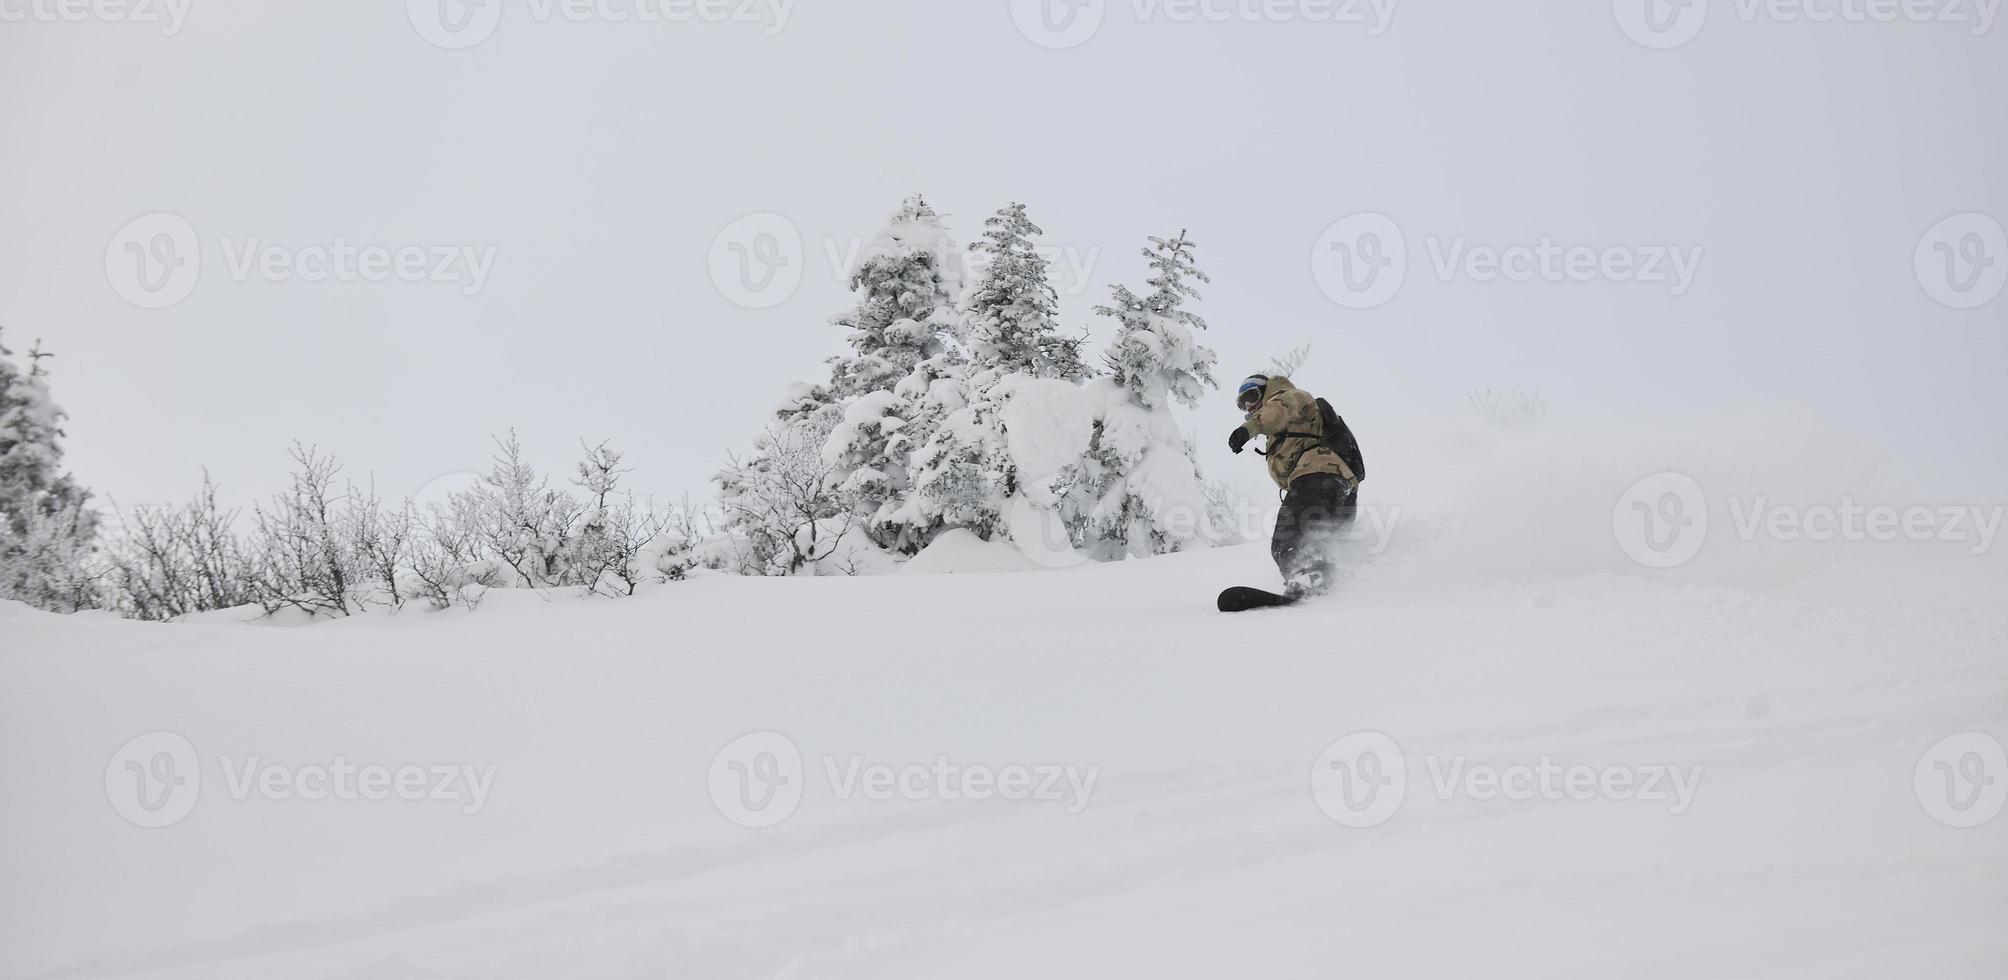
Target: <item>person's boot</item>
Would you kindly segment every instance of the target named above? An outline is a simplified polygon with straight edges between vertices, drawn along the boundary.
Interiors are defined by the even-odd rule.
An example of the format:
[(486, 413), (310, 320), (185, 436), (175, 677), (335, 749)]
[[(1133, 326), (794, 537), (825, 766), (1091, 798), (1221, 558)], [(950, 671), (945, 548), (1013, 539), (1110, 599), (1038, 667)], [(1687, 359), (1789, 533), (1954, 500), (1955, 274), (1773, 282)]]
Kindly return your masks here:
[(1295, 600), (1322, 595), (1330, 589), (1332, 577), (1328, 564), (1319, 563), (1308, 566), (1289, 577), (1285, 584), (1285, 595)]

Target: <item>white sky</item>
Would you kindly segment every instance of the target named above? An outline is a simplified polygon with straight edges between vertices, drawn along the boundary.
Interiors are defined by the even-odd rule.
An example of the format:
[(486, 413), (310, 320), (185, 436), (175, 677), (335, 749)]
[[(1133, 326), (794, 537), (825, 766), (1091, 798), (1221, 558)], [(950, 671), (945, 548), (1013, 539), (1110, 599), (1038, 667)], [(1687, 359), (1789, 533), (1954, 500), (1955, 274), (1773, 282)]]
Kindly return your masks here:
[[(1560, 415), (1703, 412), (1790, 401), (1889, 444), (1922, 486), (1947, 495), (2003, 495), (2008, 294), (1970, 311), (1935, 303), (1912, 270), (1919, 239), (1945, 216), (1978, 211), (2008, 222), (2008, 25), (1781, 21), (1717, 0), (1700, 35), (1675, 50), (1649, 50), (1626, 37), (1610, 3), (1406, 2), (1377, 37), (1357, 23), (1178, 22), (1115, 0), (1086, 44), (1051, 51), (1016, 29), (1006, 0), (800, 0), (773, 37), (760, 24), (535, 22), (531, 6), (510, 4), (492, 38), (464, 51), (434, 47), (412, 24), (431, 0), (301, 4), (191, 0), (182, 25), (61, 21), (48, 0), (0, 0), (0, 322), (17, 353), (44, 337), (69, 420), (69, 465), (83, 481), (130, 503), (185, 497), (205, 465), (241, 503), (282, 484), (290, 439), (319, 443), (395, 497), (485, 461), (490, 433), (517, 426), (539, 462), (567, 472), (582, 435), (626, 448), (639, 491), (701, 494), (725, 452), (744, 446), (788, 381), (816, 378), (842, 338), (825, 320), (847, 302), (819, 242), (870, 234), (906, 192), (924, 190), (966, 242), (999, 204), (1024, 200), (1052, 243), (1096, 259), (1086, 291), (1065, 299), (1067, 323), (1084, 326), (1111, 282), (1141, 280), (1141, 238), (1188, 228), (1214, 281), (1200, 305), (1226, 384), (1296, 343), (1316, 345), (1305, 385), (1332, 397), (1366, 440), (1399, 421), (1456, 412), (1474, 388), (1542, 390)], [(1667, 284), (1438, 281), (1427, 243), (1701, 247), (1691, 289), (1673, 297)], [(494, 247), (493, 270), (472, 297), (457, 283), (234, 281), (227, 252), (252, 239), (293, 247), (351, 244)], [(706, 271), (713, 237), (743, 214), (782, 213), (810, 243), (802, 287), (780, 305), (751, 311), (727, 301)], [(1361, 210), (1394, 217), (1409, 247), (1407, 282), (1385, 305), (1355, 312), (1328, 300), (1312, 273), (1312, 246), (1331, 222)], [(161, 210), (184, 216), (201, 236), (202, 271), (187, 299), (160, 311), (129, 304), (111, 285), (106, 251), (127, 221)], [(1237, 419), (1225, 393), (1194, 419), (1212, 473), (1257, 469), (1214, 446)]]

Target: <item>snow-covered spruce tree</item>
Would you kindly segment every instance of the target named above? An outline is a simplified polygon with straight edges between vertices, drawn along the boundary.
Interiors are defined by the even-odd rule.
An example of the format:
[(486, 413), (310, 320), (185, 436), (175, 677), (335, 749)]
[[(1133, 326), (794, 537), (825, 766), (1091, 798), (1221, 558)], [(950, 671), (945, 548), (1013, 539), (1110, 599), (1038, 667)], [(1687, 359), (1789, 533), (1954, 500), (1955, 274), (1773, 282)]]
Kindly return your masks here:
[[(887, 494), (872, 512), (866, 525), (870, 540), (891, 553), (910, 556), (925, 548), (946, 525), (940, 515), (932, 512), (921, 486), (923, 472), (932, 462), (929, 451), (951, 419), (968, 409), (973, 397), (968, 373), (969, 365), (956, 350), (923, 361), (898, 384), (882, 431), (889, 431), (881, 455), (885, 465), (871, 468), (878, 472), (899, 474), (901, 479), (884, 483), (857, 481), (846, 485), (854, 487), (881, 486)], [(853, 496), (853, 507), (862, 510), (861, 501)], [(899, 426), (893, 429), (889, 423), (896, 420)]]
[(69, 612), (98, 605), (96, 582), (91, 567), (97, 524), (97, 514), (87, 506), (90, 493), (61, 471), (62, 409), (52, 400), (41, 361), (48, 357), (37, 345), (29, 354), (29, 369), (24, 373), (11, 359), (11, 352), (0, 345), (0, 598), (17, 600), (50, 611)]
[(911, 458), (948, 416), (968, 401), (962, 382), (967, 360), (958, 335), (954, 298), (961, 290), (959, 259), (939, 215), (918, 195), (909, 198), (862, 253), (850, 281), (859, 296), (856, 308), (833, 321), (852, 330), (849, 342), (856, 353), (835, 361), (830, 389), (839, 396), (842, 412), (825, 445), (825, 458), (838, 469), (847, 506), (872, 544), (894, 554), (913, 554), (927, 543), (927, 529), (910, 520)]
[(963, 405), (953, 409), (912, 453), (912, 485), (897, 518), (912, 529), (911, 536), (924, 544), (949, 527), (964, 527), (987, 541), (1005, 526), (1008, 501), (1022, 491), (1011, 452), (1004, 408), (1026, 380), (1045, 379), (1077, 384), (1093, 373), (1080, 359), (1081, 338), (1060, 337), (1056, 323), (1059, 300), (1048, 279), (1048, 261), (1037, 252), (1031, 236), (1044, 233), (1028, 218), (1024, 204), (1011, 203), (986, 222), (986, 233), (972, 249), (989, 258), (964, 300), (963, 332), (971, 352), (959, 395)]
[(869, 392), (889, 390), (923, 361), (945, 352), (956, 331), (954, 303), (961, 288), (960, 261), (940, 216), (918, 193), (906, 199), (876, 236), (863, 248), (849, 278), (849, 286), (859, 296), (854, 308), (832, 318), (832, 323), (849, 331), (846, 340), (854, 353), (833, 359), (829, 399), (839, 403)]
[(1084, 338), (1061, 337), (1057, 329), (1058, 297), (1048, 278), (1049, 262), (1037, 252), (1031, 237), (1044, 232), (1028, 218), (1024, 204), (1012, 203), (986, 221), (986, 232), (971, 250), (988, 258), (977, 283), (965, 299), (964, 332), (970, 347), (972, 386), (982, 390), (995, 378), (1014, 373), (1081, 382), (1091, 374), (1079, 355)]
[(1198, 344), (1194, 332), (1207, 324), (1183, 305), (1198, 295), (1193, 283), (1208, 281), (1192, 260), (1193, 243), (1182, 232), (1173, 239), (1152, 238), (1143, 253), (1153, 271), (1148, 294), (1140, 296), (1121, 284), (1113, 287), (1113, 303), (1095, 308), (1097, 313), (1117, 320), (1116, 334), (1104, 358), (1110, 374), (1089, 384), (1098, 408), (1088, 449), (1072, 476), (1070, 522), (1082, 550), (1101, 560), (1159, 554), (1211, 543), (1219, 534), (1211, 523), (1197, 464), (1171, 413), (1175, 405), (1195, 407), (1206, 388), (1213, 387), (1214, 352)]
[(1206, 388), (1218, 387), (1211, 374), (1217, 355), (1197, 343), (1193, 331), (1206, 328), (1204, 319), (1184, 308), (1184, 301), (1200, 297), (1192, 283), (1210, 281), (1194, 264), (1192, 253), (1195, 246), (1182, 231), (1175, 239), (1149, 238), (1150, 245), (1142, 251), (1154, 273), (1148, 281), (1151, 292), (1142, 298), (1120, 283), (1112, 288), (1114, 304), (1095, 307), (1095, 313), (1117, 319), (1117, 333), (1104, 359), (1113, 379), (1130, 393), (1133, 401), (1147, 411), (1160, 411), (1174, 402), (1190, 407), (1196, 407)]
[[(728, 557), (709, 547), (717, 562), (754, 574), (792, 574), (815, 570), (830, 559), (837, 544), (827, 533), (836, 515), (820, 513), (827, 495), (837, 497), (846, 535), (869, 524), (872, 544), (884, 550), (910, 549), (910, 533), (887, 521), (910, 482), (906, 468), (915, 438), (947, 413), (928, 409), (933, 382), (959, 375), (954, 298), (961, 288), (959, 262), (940, 217), (919, 195), (908, 198), (860, 253), (848, 279), (858, 298), (851, 309), (830, 319), (848, 332), (849, 353), (829, 359), (830, 377), (824, 384), (793, 384), (753, 451), (732, 459), (716, 478), (723, 506)], [(815, 471), (826, 468), (835, 481), (825, 488)], [(798, 549), (796, 534), (815, 536)]]
[(988, 376), (990, 390), (980, 393), (959, 390), (956, 397), (969, 400), (945, 414), (924, 443), (914, 448), (910, 456), (911, 484), (890, 518), (916, 552), (949, 527), (963, 527), (988, 541), (1002, 525), (1006, 500), (1016, 492), (1005, 430), (1000, 412), (1006, 381), (1020, 375)]
[(6, 530), (0, 532), (13, 540), (0, 544), (0, 598), (15, 599), (48, 611), (69, 613), (102, 605), (97, 575), (94, 571), (97, 514), (86, 506), (87, 493), (58, 493), (49, 494), (41, 505), (24, 510), (17, 537), (12, 514)]

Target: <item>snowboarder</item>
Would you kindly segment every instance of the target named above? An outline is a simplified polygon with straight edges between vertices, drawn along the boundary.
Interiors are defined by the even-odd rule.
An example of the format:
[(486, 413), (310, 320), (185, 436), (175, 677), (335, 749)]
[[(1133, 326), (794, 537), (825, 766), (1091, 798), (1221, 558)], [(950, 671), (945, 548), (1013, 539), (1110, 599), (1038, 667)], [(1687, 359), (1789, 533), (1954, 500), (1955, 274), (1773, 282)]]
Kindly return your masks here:
[(1324, 401), (1293, 385), (1287, 378), (1253, 374), (1238, 387), (1237, 405), (1246, 412), (1245, 422), (1229, 436), (1229, 449), (1238, 455), (1255, 435), (1268, 436), (1266, 455), (1269, 474), (1282, 491), (1282, 502), (1270, 550), (1285, 582), (1285, 595), (1292, 601), (1321, 594), (1332, 586), (1332, 549), (1338, 535), (1354, 521), (1358, 489), (1364, 471), (1355, 441), (1343, 421)]

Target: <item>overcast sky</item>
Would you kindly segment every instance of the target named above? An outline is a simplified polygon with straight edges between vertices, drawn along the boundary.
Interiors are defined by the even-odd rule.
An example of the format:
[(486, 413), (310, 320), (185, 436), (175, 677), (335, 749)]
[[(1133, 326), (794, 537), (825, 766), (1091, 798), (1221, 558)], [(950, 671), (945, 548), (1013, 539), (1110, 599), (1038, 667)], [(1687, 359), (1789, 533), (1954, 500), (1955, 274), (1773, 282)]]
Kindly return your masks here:
[[(1367, 441), (1405, 421), (1455, 413), (1475, 388), (1542, 391), (1560, 416), (1703, 413), (1785, 401), (1888, 443), (1921, 486), (1945, 494), (2003, 495), (2008, 248), (1999, 238), (2008, 214), (2008, 30), (1988, 4), (1814, 0), (1825, 23), (1723, 0), (1645, 24), (1643, 1), (1208, 4), (1213, 20), (1155, 0), (1012, 5), (1006, 0), (800, 0), (785, 8), (731, 0), (720, 23), (674, 3), (575, 8), (390, 0), (313, 4), (154, 0), (133, 11), (46, 0), (0, 0), (0, 324), (16, 353), (43, 337), (69, 421), (69, 464), (81, 480), (130, 503), (185, 497), (206, 465), (238, 502), (278, 488), (290, 439), (320, 444), (395, 497), (486, 460), (488, 434), (516, 426), (540, 463), (568, 470), (582, 436), (626, 448), (638, 490), (701, 493), (726, 452), (744, 446), (788, 382), (816, 378), (843, 338), (826, 320), (848, 301), (833, 260), (913, 191), (925, 191), (965, 242), (998, 205), (1023, 200), (1060, 254), (1067, 324), (1109, 334), (1088, 312), (1114, 282), (1139, 282), (1143, 237), (1188, 229), (1213, 283), (1198, 306), (1227, 383), (1296, 344), (1316, 346), (1303, 382), (1334, 400)], [(1237, 420), (1227, 394), (1191, 417), (1214, 471), (1255, 469), (1213, 446)], [(1519, 281), (1490, 273), (1487, 254), (1503, 256)]]

